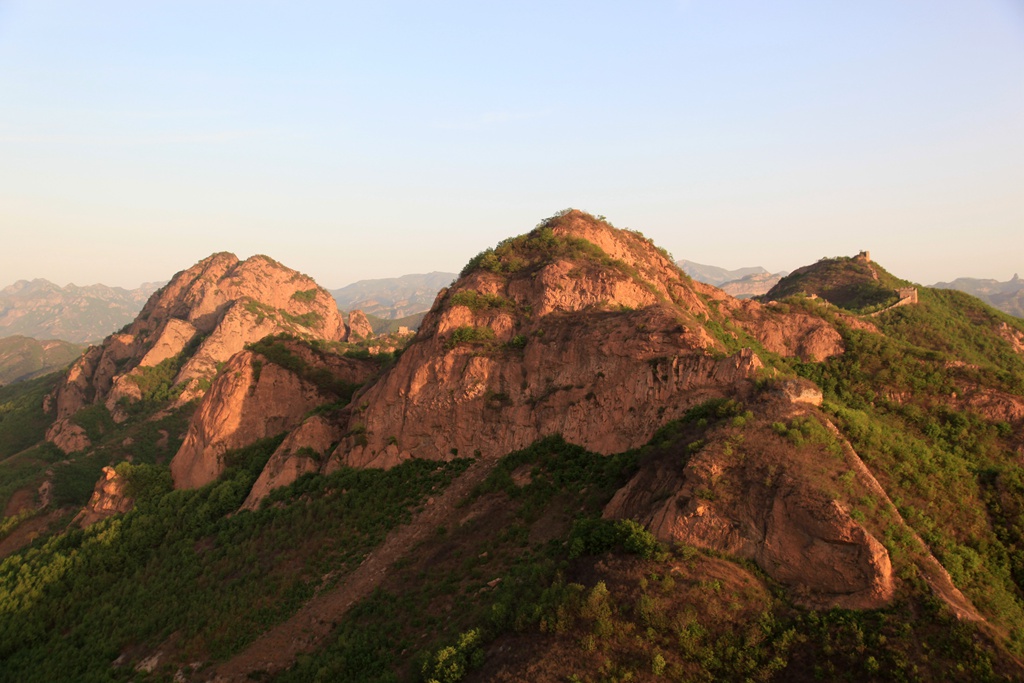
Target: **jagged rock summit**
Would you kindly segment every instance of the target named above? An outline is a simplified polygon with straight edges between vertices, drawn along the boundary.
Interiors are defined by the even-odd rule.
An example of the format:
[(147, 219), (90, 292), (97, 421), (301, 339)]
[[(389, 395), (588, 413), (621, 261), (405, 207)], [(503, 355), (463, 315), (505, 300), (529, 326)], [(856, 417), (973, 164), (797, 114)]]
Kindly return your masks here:
[[(388, 467), (408, 458), (449, 459), (458, 454), (496, 456), (523, 447), (544, 436), (559, 432), (569, 441), (602, 453), (620, 452), (646, 442), (660, 425), (682, 414), (689, 407), (754, 375), (763, 363), (743, 338), (753, 339), (772, 352), (818, 360), (843, 351), (839, 332), (816, 317), (774, 312), (754, 302), (740, 302), (707, 285), (691, 281), (665, 253), (637, 232), (619, 229), (582, 211), (572, 210), (557, 214), (527, 234), (507, 240), (473, 258), (450, 289), (442, 290), (415, 337), (395, 367), (364, 393), (334, 457), (352, 466)], [(728, 317), (738, 321), (733, 331), (721, 327)]]
[(70, 419), (86, 405), (103, 403), (117, 420), (124, 418), (124, 405), (144, 399), (159, 385), (183, 387), (182, 401), (202, 396), (220, 365), (248, 344), (274, 333), (289, 333), (304, 337), (340, 341), (347, 331), (331, 295), (312, 279), (261, 254), (242, 261), (232, 254), (222, 251), (175, 275), (168, 284), (153, 294), (133, 323), (89, 350), (71, 367), (66, 379), (58, 386), (52, 407), (58, 414), (46, 438), (68, 453), (89, 445), (84, 430)]

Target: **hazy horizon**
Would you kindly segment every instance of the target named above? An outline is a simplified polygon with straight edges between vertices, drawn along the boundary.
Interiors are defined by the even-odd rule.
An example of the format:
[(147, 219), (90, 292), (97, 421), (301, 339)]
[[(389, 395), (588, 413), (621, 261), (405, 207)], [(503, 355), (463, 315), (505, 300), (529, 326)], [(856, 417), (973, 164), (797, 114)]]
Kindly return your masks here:
[(892, 273), (926, 285), (965, 276), (1005, 281), (1024, 269), (1024, 11), (1014, 0), (865, 3), (662, 1), (627, 7), (613, 2), (487, 4), (464, 2), (305, 3), (300, 7), (269, 2), (32, 2), (0, 1), (0, 84), (6, 102), (0, 113), (0, 288), (21, 279), (127, 287), (165, 279), (216, 251), (264, 253), (334, 289), (358, 281), (434, 271), (457, 272), (474, 254), (568, 206), (606, 216), (616, 226), (638, 229), (678, 258), (729, 269), (760, 265), (775, 272), (866, 249)]
[[(157, 283), (165, 283), (176, 273), (186, 268), (187, 266), (179, 269), (166, 278), (143, 281), (133, 285), (112, 284), (107, 282), (98, 281), (85, 283), (73, 282), (62, 282), (45, 277), (21, 278), (8, 282), (0, 282), (0, 290), (12, 285), (20, 281), (31, 281), (37, 279), (47, 280), (62, 287), (74, 286), (85, 287), (93, 285), (103, 285), (131, 290)], [(396, 279), (409, 275), (429, 275), (433, 273), (452, 273), (457, 276), (460, 269), (446, 271), (433, 269), (378, 277), (373, 276), (336, 285), (322, 282), (314, 276), (318, 284), (329, 290), (338, 290), (357, 283), (375, 280), (385, 280)], [(761, 267), (772, 273), (791, 272), (801, 266), (796, 266), (792, 268), (773, 268), (759, 264), (749, 264), (745, 266), (723, 266), (719, 264), (701, 263), (688, 259), (676, 258), (677, 262), (684, 260), (703, 266), (721, 267), (732, 272), (746, 268)], [(921, 285), (929, 286), (942, 282), (950, 282), (962, 278), (989, 279), (999, 279), (982, 276), (977, 276), (961, 274), (926, 282), (914, 281)], [(1019, 277), (1019, 272), (1015, 272), (1000, 281), (1009, 281), (1015, 276)], [(856, 254), (844, 254), (839, 256), (853, 256)], [(243, 259), (255, 254), (238, 257)], [(285, 266), (292, 267), (285, 262)], [(893, 273), (900, 277), (900, 273)], [(810, 265), (809, 262), (801, 265)]]

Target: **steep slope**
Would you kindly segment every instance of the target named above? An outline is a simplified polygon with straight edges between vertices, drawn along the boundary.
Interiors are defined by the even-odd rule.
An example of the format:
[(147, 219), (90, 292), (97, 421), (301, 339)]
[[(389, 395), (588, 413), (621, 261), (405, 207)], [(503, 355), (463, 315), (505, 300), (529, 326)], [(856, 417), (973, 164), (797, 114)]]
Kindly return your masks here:
[[(600, 453), (618, 452), (646, 442), (658, 427), (708, 396), (719, 395), (754, 375), (764, 363), (741, 339), (750, 339), (770, 352), (819, 359), (842, 351), (840, 335), (821, 319), (799, 313), (779, 314), (752, 302), (739, 302), (710, 287), (690, 281), (665, 255), (637, 233), (620, 230), (577, 210), (551, 217), (531, 233), (504, 242), (473, 259), (453, 287), (442, 292), (396, 366), (363, 395), (335, 455), (343, 464), (387, 467), (410, 457), (448, 460), (456, 454), (499, 455), (554, 433)], [(727, 330), (721, 323), (729, 316), (741, 322)]]
[(80, 287), (73, 284), (61, 287), (42, 278), (30, 281), (22, 280), (0, 290), (0, 336), (20, 335), (40, 339), (61, 339), (76, 343), (91, 343), (102, 339), (114, 331), (131, 322), (148, 299), (164, 283), (146, 283), (132, 290), (98, 284)]
[(0, 385), (8, 384), (42, 376), (65, 368), (80, 355), (84, 348), (80, 345), (55, 339), (39, 340), (21, 336), (0, 338)]
[[(682, 422), (661, 433), (637, 475), (615, 495), (603, 512), (607, 519), (638, 519), (663, 543), (682, 543), (755, 561), (768, 575), (791, 590), (794, 601), (812, 608), (874, 609), (888, 605), (895, 595), (897, 582), (888, 551), (882, 542), (894, 518), (903, 532), (914, 536), (868, 468), (819, 409), (823, 395), (812, 383), (801, 380), (780, 380), (767, 384), (744, 409), (736, 400), (712, 402), (690, 412)], [(961, 617), (980, 620), (980, 615), (953, 584), (919, 538), (913, 550), (920, 573)], [(863, 501), (873, 499), (877, 508), (866, 517)]]
[[(299, 459), (308, 453), (312, 461), (318, 460), (341, 436), (330, 439), (313, 452), (310, 446), (328, 426), (312, 434), (313, 425), (322, 425), (322, 418), (316, 416), (306, 419), (314, 409), (326, 407), (334, 409), (345, 407), (354, 391), (375, 373), (376, 365), (370, 361), (343, 357), (321, 351), (294, 337), (268, 337), (231, 357), (212, 385), (193, 416), (183, 443), (170, 465), (175, 488), (196, 488), (216, 480), (228, 468), (223, 453), (247, 446), (261, 439), (277, 436), (303, 425), (296, 437), (288, 440), (270, 457), (267, 478), (285, 453)], [(249, 498), (257, 501), (270, 488), (261, 476)], [(292, 445), (297, 438), (307, 450), (300, 453)], [(292, 481), (304, 471), (300, 467), (288, 481)]]
[[(643, 237), (572, 210), (473, 258), (456, 284), (441, 293), (409, 348), (391, 355), (344, 343), (280, 334), (252, 342), (226, 361), (201, 399), (163, 416), (130, 411), (121, 425), (97, 402), (74, 416), (97, 444), (88, 455), (35, 454), (54, 466), (91, 474), (78, 505), (96, 493), (85, 515), (117, 513), (86, 528), (54, 533), (0, 564), (0, 681), (136, 679), (200, 681), (591, 680), (1022, 680), (1024, 624), (1024, 325), (959, 292), (928, 290), (896, 309), (841, 295), (870, 280), (893, 294), (901, 283), (875, 264), (866, 270), (826, 261), (802, 271), (810, 291), (765, 304), (734, 299), (716, 288), (689, 280)], [(100, 466), (123, 462), (94, 489)]]
[(66, 451), (80, 450), (87, 444), (83, 431), (69, 419), (86, 405), (102, 404), (119, 420), (125, 419), (127, 406), (147, 399), (155, 392), (178, 388), (183, 402), (201, 396), (220, 365), (244, 348), (245, 344), (275, 333), (287, 332), (313, 338), (339, 340), (345, 337), (345, 326), (331, 296), (309, 277), (290, 269), (265, 256), (255, 256), (243, 261), (229, 253), (218, 253), (177, 274), (170, 283), (154, 294), (133, 323), (120, 333), (109, 336), (102, 345), (90, 348), (73, 366), (55, 396), (56, 420), (47, 438)]

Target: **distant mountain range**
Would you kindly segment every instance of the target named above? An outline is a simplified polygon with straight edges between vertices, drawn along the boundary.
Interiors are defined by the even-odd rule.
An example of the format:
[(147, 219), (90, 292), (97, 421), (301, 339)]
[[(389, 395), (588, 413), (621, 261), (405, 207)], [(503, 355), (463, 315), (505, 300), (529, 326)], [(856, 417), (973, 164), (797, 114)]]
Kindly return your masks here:
[(433, 272), (425, 274), (411, 274), (393, 278), (361, 280), (339, 289), (329, 290), (334, 297), (340, 309), (347, 311), (358, 309), (370, 316), (387, 319), (398, 319), (425, 312), (431, 307), (438, 292), (452, 283), (457, 277), (457, 273), (439, 272)]
[(765, 294), (783, 277), (788, 273), (784, 271), (773, 274), (761, 266), (749, 267), (732, 270), (710, 265), (701, 264), (685, 260), (680, 260), (675, 263), (693, 279), (718, 287), (727, 293), (737, 298), (748, 298)]
[(950, 282), (940, 282), (931, 286), (935, 288), (955, 289), (975, 296), (996, 308), (1015, 316), (1024, 318), (1024, 282), (1016, 273), (1013, 278), (1005, 283), (993, 279), (959, 278)]
[(145, 283), (132, 290), (98, 284), (86, 286), (69, 285), (62, 287), (44, 279), (36, 279), (31, 281), (21, 280), (0, 291), (0, 336), (20, 335), (37, 339), (58, 339), (78, 343), (97, 342), (132, 321), (152, 293), (161, 287), (163, 283)]
[[(164, 284), (159, 282), (145, 283), (132, 290), (98, 284), (86, 286), (69, 285), (62, 287), (44, 279), (30, 281), (22, 280), (0, 290), (0, 337), (21, 336), (39, 340), (62, 340), (78, 344), (97, 342), (132, 321), (152, 294)], [(457, 273), (432, 272), (391, 278), (361, 280), (330, 292), (342, 311), (364, 310), (376, 333), (391, 332), (402, 326), (416, 330), (424, 312), (430, 308), (439, 291), (456, 279)], [(731, 270), (681, 259), (677, 264), (694, 279), (718, 287), (738, 299), (766, 294), (787, 272), (771, 273), (761, 265)], [(1024, 280), (1016, 276), (1005, 283), (991, 279), (963, 278), (937, 283), (931, 287), (959, 290), (977, 297), (996, 308), (1017, 317), (1024, 317)], [(13, 380), (0, 377), (0, 383)]]
[(675, 262), (683, 271), (698, 281), (717, 286), (752, 275), (769, 274), (768, 270), (760, 266), (740, 268), (735, 270), (730, 270), (716, 266), (697, 263), (683, 259)]
[(77, 358), (84, 349), (84, 345), (58, 340), (38, 340), (22, 336), (0, 338), (0, 386), (41, 376), (64, 368)]

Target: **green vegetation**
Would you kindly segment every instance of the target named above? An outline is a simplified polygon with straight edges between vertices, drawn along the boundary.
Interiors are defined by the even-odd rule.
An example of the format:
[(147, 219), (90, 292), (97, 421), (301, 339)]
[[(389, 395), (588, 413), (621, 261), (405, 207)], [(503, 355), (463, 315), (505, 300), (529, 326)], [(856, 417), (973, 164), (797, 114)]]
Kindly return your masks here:
[(476, 343), (489, 342), (495, 340), (495, 333), (491, 328), (484, 326), (460, 326), (452, 331), (445, 343), (445, 348), (451, 349), (461, 344), (472, 344)]
[[(321, 324), (323, 319), (319, 313), (312, 311), (301, 314), (293, 314), (285, 310), (268, 305), (250, 298), (244, 305), (244, 310), (256, 316), (256, 324), (260, 325), (268, 318), (287, 328), (291, 328), (292, 332), (300, 332), (294, 327), (313, 328)], [(296, 292), (291, 298), (304, 303), (308, 300), (304, 298), (307, 292)], [(306, 291), (314, 292), (310, 300), (315, 299), (316, 289)]]
[(580, 238), (560, 236), (555, 235), (550, 227), (540, 227), (527, 234), (504, 240), (494, 248), (483, 251), (469, 261), (460, 274), (461, 278), (477, 270), (485, 270), (496, 273), (514, 273), (530, 266), (542, 265), (557, 259), (588, 260), (610, 266), (621, 265), (618, 261), (612, 259), (599, 247), (588, 241)]
[(867, 313), (882, 309), (898, 300), (895, 288), (909, 286), (908, 282), (895, 278), (876, 264), (849, 257), (824, 258), (814, 264), (798, 269), (778, 282), (765, 296), (766, 300), (782, 300), (799, 295), (815, 295), (839, 307), (858, 313)]
[(5, 509), (14, 493), (21, 489), (30, 488), (34, 490), (42, 483), (45, 470), (50, 466), (66, 457), (61, 451), (51, 444), (44, 442), (34, 447), (21, 451), (17, 454), (0, 461), (0, 513)]
[(54, 467), (53, 484), (53, 502), (56, 507), (80, 507), (85, 505), (89, 500), (102, 470), (109, 462), (97, 454), (89, 454), (70, 459), (67, 463)]
[(1008, 330), (1024, 331), (1024, 321), (995, 310), (961, 291), (919, 289), (919, 304), (899, 307), (876, 318), (885, 334), (904, 342), (909, 346), (932, 351), (931, 359), (966, 363), (980, 367), (977, 381), (1024, 396), (1024, 355), (1017, 353), (1011, 345), (998, 331), (1005, 324)]
[[(551, 534), (551, 524), (568, 533), (574, 515), (598, 525), (601, 507), (634, 470), (633, 455), (601, 457), (554, 436), (503, 458), (488, 478), (466, 501), (465, 506), (489, 512), (471, 517), (471, 521), (428, 540), (388, 572), (391, 578), (383, 588), (353, 608), (320, 653), (301, 659), (295, 667), (278, 678), (282, 681), (330, 680), (335, 681), (457, 680), (482, 663), (478, 651), (500, 634), (535, 627), (543, 614), (537, 602), (568, 563), (568, 549), (559, 533)], [(522, 469), (530, 470), (530, 483), (521, 487), (513, 483), (512, 474)]]
[(456, 683), (464, 678), (470, 669), (479, 667), (483, 662), (483, 652), (480, 648), (480, 630), (474, 629), (459, 635), (456, 644), (442, 648), (432, 655), (422, 667), (423, 680), (427, 683)]
[(164, 462), (177, 450), (194, 406), (187, 406), (152, 422), (148, 417), (168, 403), (158, 399), (166, 392), (173, 374), (165, 372), (167, 365), (162, 364), (142, 376), (146, 392), (142, 403), (127, 405), (132, 419), (117, 426), (103, 404), (88, 405), (72, 417), (72, 422), (82, 427), (92, 442), (92, 446), (87, 453), (67, 456), (54, 446), (43, 441), (47, 427), (52, 423), (53, 415), (47, 415), (42, 411), (43, 397), (52, 390), (58, 377), (54, 376), (0, 388), (0, 511), (4, 508), (12, 495), (20, 489), (35, 489), (44, 481), (46, 470), (52, 470), (53, 502), (55, 506), (80, 506), (89, 499), (102, 468), (130, 456), (138, 464)]
[(495, 247), (481, 252), (470, 260), (460, 273), (461, 278), (479, 269), (502, 274), (514, 273), (527, 268), (538, 268), (553, 261), (561, 259), (595, 263), (620, 270), (629, 276), (639, 278), (635, 270), (625, 263), (609, 256), (598, 246), (584, 239), (570, 236), (556, 235), (552, 229), (569, 211), (559, 213), (543, 222), (529, 233), (504, 240)]
[(267, 458), (282, 439), (269, 439), (228, 455), (230, 469), (219, 481), (196, 491), (169, 491), (166, 467), (119, 465), (138, 500), (134, 511), (83, 530), (70, 530), (0, 564), (0, 681), (125, 680), (138, 677), (131, 661), (122, 669), (110, 668), (120, 652), (143, 653), (166, 647), (168, 635), (175, 634), (169, 658), (181, 664), (209, 657), (218, 659), (237, 651), (262, 630), (288, 616), (317, 590), (351, 571), (393, 526), (409, 519), (411, 509), (426, 496), (442, 488), (466, 466), (465, 460), (442, 464), (412, 461), (388, 471), (345, 469), (328, 476), (307, 476), (290, 487), (275, 490), (262, 511), (225, 516), (239, 507)]
[(311, 289), (294, 292), (291, 296), (292, 299), (302, 303), (309, 303), (315, 300), (318, 292), (318, 288), (311, 288)]
[(1017, 318), (1024, 318), (1024, 282), (1017, 277), (1006, 282), (1000, 282), (990, 279), (958, 278), (952, 282), (934, 284), (935, 288), (958, 290), (979, 298), (987, 304)]
[(351, 610), (321, 651), (305, 657), (276, 680), (391, 681), (490, 680), (502, 666), (513, 666), (504, 676), (573, 681), (647, 680), (652, 675), (670, 680), (826, 680), (849, 681), (1004, 680), (973, 624), (956, 620), (917, 578), (909, 595), (883, 610), (814, 612), (788, 603), (786, 592), (752, 565), (685, 546), (664, 547), (636, 522), (602, 520), (599, 512), (642, 460), (671, 452), (685, 458), (691, 443), (717, 424), (741, 430), (751, 417), (742, 405), (732, 400), (714, 400), (693, 408), (683, 419), (666, 425), (645, 449), (615, 456), (597, 456), (554, 436), (505, 457), (465, 503), (467, 522), (440, 530), (390, 569), (386, 585)]
[[(136, 420), (142, 420), (162, 409), (178, 399), (185, 387), (185, 383), (175, 384), (174, 380), (186, 363), (195, 353), (206, 338), (206, 335), (195, 335), (179, 353), (162, 361), (154, 366), (137, 366), (126, 376), (137, 385), (142, 396), (136, 402), (123, 397), (119, 406), (130, 416)], [(201, 388), (209, 389), (209, 379), (203, 378), (199, 380)]]
[(244, 310), (256, 316), (256, 324), (261, 325), (267, 317), (273, 319), (277, 317), (277, 309), (256, 300), (250, 299), (244, 304)]
[(54, 374), (48, 376), (0, 388), (0, 461), (39, 442), (44, 438), (46, 430), (53, 421), (53, 414), (47, 415), (43, 410), (44, 397), (54, 389), (59, 376)]
[(476, 312), (488, 309), (497, 309), (514, 310), (516, 306), (515, 302), (500, 295), (494, 294), (485, 294), (472, 290), (464, 290), (455, 293), (450, 298), (448, 303), (452, 306), (465, 306)]
[(283, 310), (279, 310), (281, 317), (289, 323), (308, 328), (312, 328), (320, 324), (323, 319), (319, 313), (313, 312), (309, 312), (298, 315), (292, 314)]
[(121, 462), (115, 467), (115, 471), (125, 482), (125, 495), (139, 501), (155, 499), (172, 491), (172, 479), (168, 468), (149, 464), (134, 464), (126, 462)]
[(125, 408), (137, 413), (146, 412), (151, 412), (155, 404), (165, 404), (178, 398), (183, 390), (183, 385), (175, 385), (174, 380), (187, 358), (183, 353), (162, 361), (156, 366), (144, 367), (140, 366), (135, 368), (128, 376), (139, 388), (141, 393), (141, 400), (136, 402), (126, 402)]
[[(985, 415), (959, 399), (976, 391), (1024, 395), (1024, 361), (997, 332), (1003, 323), (1021, 329), (1020, 324), (958, 292), (922, 290), (919, 304), (900, 307), (875, 318), (885, 335), (843, 328), (846, 352), (821, 364), (792, 364), (800, 374), (816, 382), (824, 390), (828, 412), (895, 501), (903, 517), (917, 531), (948, 570), (957, 586), (995, 623), (1009, 633), (1009, 646), (1017, 653), (1024, 652), (1024, 521), (1015, 511), (1024, 509), (1024, 490), (1016, 485), (1021, 473), (1014, 432), (999, 411)], [(892, 537), (885, 540), (896, 561), (905, 548)]]
[(147, 413), (140, 413), (143, 417), (137, 416), (122, 425), (116, 425), (105, 407), (101, 404), (88, 405), (73, 416), (72, 420), (85, 428), (92, 445), (86, 452), (67, 457), (50, 444), (41, 444), (42, 454), (52, 450), (53, 454), (37, 465), (36, 478), (42, 480), (42, 462), (51, 462), (54, 504), (58, 507), (66, 506), (79, 507), (87, 503), (103, 468), (130, 457), (136, 467), (159, 464), (166, 465), (181, 445), (190, 417), (197, 405), (193, 403), (168, 413), (156, 421)]
[[(898, 308), (871, 319), (885, 334), (847, 328), (834, 306), (795, 295), (776, 306), (820, 315), (840, 327), (847, 352), (819, 364), (769, 355), (738, 325), (716, 310), (702, 322), (729, 353), (752, 347), (771, 369), (812, 379), (825, 391), (825, 411), (878, 477), (902, 515), (948, 569), (954, 581), (991, 621), (991, 632), (955, 619), (918, 574), (919, 544), (889, 508), (859, 486), (855, 472), (834, 467), (843, 445), (814, 415), (758, 418), (736, 399), (708, 400), (660, 429), (643, 449), (603, 457), (552, 436), (503, 458), (451, 516), (381, 575), (381, 587), (351, 609), (319, 651), (304, 655), (278, 680), (425, 681), (491, 680), (503, 667), (509, 677), (572, 681), (683, 680), (990, 681), (1012, 679), (999, 643), (1024, 655), (1024, 471), (1019, 457), (1021, 423), (1012, 402), (1024, 394), (1024, 358), (1003, 338), (1023, 325), (955, 292), (922, 290), (919, 305)], [(317, 593), (344, 579), (384, 537), (440, 491), (468, 465), (411, 460), (389, 471), (342, 469), (328, 476), (310, 475), (272, 493), (257, 512), (236, 512), (281, 436), (226, 455), (228, 470), (217, 482), (196, 491), (172, 491), (167, 462), (180, 443), (192, 406), (149, 422), (174, 395), (178, 358), (134, 373), (146, 407), (118, 426), (102, 405), (91, 405), (74, 417), (95, 443), (92, 451), (68, 459), (40, 439), (49, 421), (39, 407), (52, 382), (0, 390), (0, 501), (39, 484), (44, 469), (52, 468), (56, 505), (78, 506), (89, 496), (102, 466), (115, 462), (137, 504), (134, 511), (88, 528), (44, 536), (0, 566), (0, 680), (171, 680), (179, 666), (228, 658)], [(637, 521), (601, 518), (611, 497), (645, 463), (681, 470), (697, 454), (722, 453), (727, 474), (687, 495), (724, 504), (739, 495), (728, 479), (729, 464), (751, 456), (751, 441), (830, 471), (826, 492), (884, 542), (900, 580), (895, 601), (883, 610), (806, 610), (751, 562), (686, 546), (662, 544)], [(279, 335), (250, 345), (257, 376), (276, 363), (338, 398), (326, 411), (348, 403), (355, 388), (329, 373), (329, 354), (352, 354), (392, 363), (359, 347)], [(521, 272), (555, 257), (622, 268), (588, 242), (556, 237), (550, 220), (528, 235), (504, 242), (471, 265), (500, 273)], [(820, 264), (815, 287), (861, 315), (886, 304), (898, 282), (878, 267), (869, 284), (858, 261), (838, 259)], [(509, 353), (528, 344), (523, 334), (500, 346), (491, 328), (467, 326), (452, 330), (447, 348), (466, 343)], [(516, 309), (505, 297), (464, 290), (448, 300), (476, 311)], [(162, 667), (149, 676), (134, 670), (140, 658), (163, 651)], [(0, 540), (33, 518), (30, 512), (0, 520)], [(504, 392), (485, 395), (491, 418), (512, 401)], [(252, 313), (289, 321), (280, 311), (252, 302)], [(355, 423), (349, 436), (366, 440), (366, 425)], [(768, 464), (763, 485), (780, 480)], [(321, 459), (308, 447), (297, 455)], [(668, 360), (651, 359), (656, 373)]]
[(90, 441), (94, 443), (101, 441), (104, 437), (112, 433), (116, 426), (110, 412), (102, 403), (87, 405), (71, 416), (71, 422), (83, 428)]
[[(342, 380), (329, 370), (326, 355), (323, 345), (308, 343), (291, 335), (282, 334), (267, 337), (259, 341), (246, 345), (247, 349), (259, 354), (271, 362), (294, 373), (301, 378), (313, 384), (323, 392), (337, 397), (343, 404), (347, 404), (353, 394), (361, 385)], [(307, 352), (320, 357), (322, 363), (314, 365), (307, 362), (288, 345), (296, 345), (304, 347)], [(257, 372), (254, 364), (254, 374)]]

